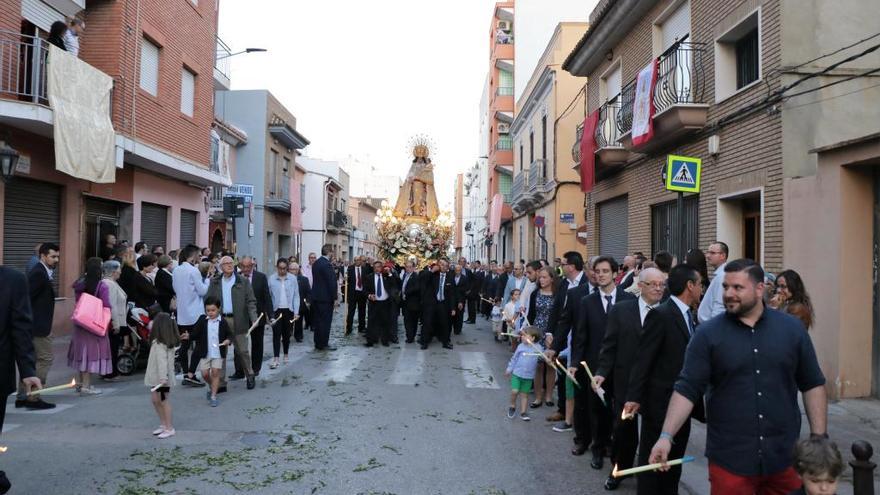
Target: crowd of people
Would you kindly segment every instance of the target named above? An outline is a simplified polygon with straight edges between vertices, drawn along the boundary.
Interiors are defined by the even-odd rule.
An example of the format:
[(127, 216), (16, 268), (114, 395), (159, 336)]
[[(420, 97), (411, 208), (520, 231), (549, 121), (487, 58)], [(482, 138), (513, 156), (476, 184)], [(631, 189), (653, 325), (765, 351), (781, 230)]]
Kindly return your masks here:
[[(399, 343), (399, 320), (403, 321), (405, 343), (427, 349), (435, 338), (445, 349), (452, 349), (451, 337), (481, 317), (491, 321), (495, 341), (510, 348), (511, 395), (506, 417), (528, 421), (540, 408), (549, 408), (553, 432), (573, 432), (572, 455), (590, 454), (590, 468), (604, 470), (606, 457), (615, 470), (680, 458), (687, 452), (691, 418), (708, 424), (707, 451), (713, 493), (785, 494), (800, 490), (809, 494), (831, 493), (842, 468), (839, 451), (827, 438), (825, 384), (809, 335), (814, 313), (802, 279), (791, 269), (774, 276), (750, 260), (729, 260), (725, 243), (713, 242), (705, 252), (692, 248), (682, 264), (665, 251), (648, 260), (641, 252), (626, 256), (620, 265), (612, 256), (583, 257), (573, 250), (550, 263), (543, 260), (504, 263), (442, 259), (421, 268), (414, 259), (401, 266), (360, 256), (345, 265), (334, 258), (332, 246), (324, 246), (320, 256), (312, 252), (301, 266), (295, 258), (278, 259), (271, 275), (258, 271), (252, 256), (238, 258), (190, 245), (172, 252), (140, 242), (131, 247), (110, 237), (74, 285), (78, 302), (87, 295), (98, 299), (111, 315), (104, 333), (75, 323), (67, 361), (76, 374), (76, 387), (81, 395), (101, 394), (92, 377), (117, 381), (119, 354), (138, 340), (134, 324), (145, 324), (148, 356), (144, 381), (161, 424), (152, 434), (163, 439), (174, 435), (169, 397), (178, 365), (185, 387), (206, 387), (206, 400), (215, 407), (229, 380), (243, 380), (251, 390), (263, 364), (263, 332), (272, 331), (272, 369), (287, 361), (292, 338), (302, 343), (305, 328), (313, 331), (316, 351), (333, 351), (328, 332), (335, 308), (345, 300), (345, 334), (360, 333), (367, 347)], [(32, 392), (45, 383), (52, 360), (53, 275), (60, 258), (57, 244), (38, 245), (21, 292), (29, 296), (22, 302), (4, 290), (0, 321), (11, 322), (15, 360), (5, 360), (14, 380), (16, 362), (20, 377), (15, 407), (42, 409), (55, 407)], [(640, 474), (636, 480), (639, 494), (678, 494), (681, 465)], [(801, 391), (812, 437), (799, 443), (800, 417), (797, 391)], [(625, 478), (610, 472), (603, 488), (614, 491)], [(226, 354), (233, 347), (235, 372), (227, 377)], [(716, 274), (709, 282), (708, 265)]]

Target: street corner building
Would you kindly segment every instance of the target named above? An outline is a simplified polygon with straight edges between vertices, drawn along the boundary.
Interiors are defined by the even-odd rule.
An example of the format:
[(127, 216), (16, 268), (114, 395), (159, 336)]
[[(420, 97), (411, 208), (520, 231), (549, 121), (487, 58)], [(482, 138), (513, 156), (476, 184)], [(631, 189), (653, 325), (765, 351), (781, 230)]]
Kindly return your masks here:
[[(880, 394), (880, 311), (878, 307), (878, 241), (880, 234), (880, 122), (875, 111), (880, 92), (875, 78), (858, 75), (880, 64), (878, 53), (859, 54), (876, 42), (857, 43), (875, 33), (880, 3), (865, 1), (805, 8), (794, 0), (698, 1), (601, 0), (589, 16), (589, 27), (561, 66), (574, 76), (586, 77), (586, 105), (578, 110), (583, 123), (572, 130), (578, 140), (572, 150), (584, 180), (587, 252), (621, 257), (634, 251), (682, 253), (720, 239), (730, 246), (730, 260), (747, 256), (774, 274), (787, 267), (799, 271), (813, 299), (817, 320), (811, 332), (832, 397), (859, 397)], [(671, 155), (702, 160), (699, 192), (685, 194), (680, 213), (675, 192), (666, 189), (662, 171)], [(689, 169), (678, 178), (697, 181)], [(851, 60), (840, 68), (831, 65), (852, 56)]]
[[(244, 141), (247, 137), (227, 126), (217, 131), (213, 108), (213, 93), (218, 84), (228, 84), (228, 76), (215, 68), (218, 50), (216, 2), (96, 1), (52, 0), (6, 0), (0, 7), (0, 140), (19, 155), (16, 169), (0, 185), (0, 250), (1, 263), (23, 271), (37, 244), (48, 241), (60, 244), (62, 258), (56, 276), (61, 302), (56, 305), (55, 332), (67, 332), (74, 299), (71, 285), (82, 272), (86, 258), (97, 256), (107, 233), (133, 244), (138, 241), (172, 250), (190, 243), (209, 245), (210, 190), (231, 185), (228, 151), (221, 166), (219, 155), (221, 133), (227, 143)], [(62, 50), (46, 41), (51, 23), (75, 17), (84, 21), (86, 29), (78, 39), (79, 53)]]

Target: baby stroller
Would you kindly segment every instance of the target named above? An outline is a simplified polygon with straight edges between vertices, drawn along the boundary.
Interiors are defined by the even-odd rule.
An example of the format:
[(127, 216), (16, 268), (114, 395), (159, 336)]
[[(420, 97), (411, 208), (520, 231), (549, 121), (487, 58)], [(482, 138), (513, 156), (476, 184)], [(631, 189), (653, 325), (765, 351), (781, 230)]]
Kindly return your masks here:
[(128, 324), (131, 330), (130, 334), (132, 342), (131, 345), (123, 347), (117, 363), (117, 372), (125, 376), (129, 376), (140, 366), (145, 362), (148, 356), (149, 350), (148, 344), (149, 340), (151, 318), (148, 312), (129, 303)]

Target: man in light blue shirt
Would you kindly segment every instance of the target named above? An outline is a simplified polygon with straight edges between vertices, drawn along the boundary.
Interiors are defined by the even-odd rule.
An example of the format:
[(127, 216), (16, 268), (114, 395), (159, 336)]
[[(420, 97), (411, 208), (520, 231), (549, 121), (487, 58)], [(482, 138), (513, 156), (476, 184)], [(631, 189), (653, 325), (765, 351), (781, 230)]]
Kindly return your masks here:
[(729, 250), (727, 245), (723, 242), (717, 241), (710, 245), (707, 251), (706, 256), (708, 264), (715, 268), (715, 276), (707, 289), (699, 306), (697, 316), (701, 323), (709, 320), (725, 312), (725, 308), (723, 300), (723, 290), (724, 268), (727, 262)]
[(195, 265), (199, 256), (199, 247), (190, 244), (181, 251), (181, 262), (172, 273), (172, 285), (176, 300), (177, 321), (182, 339), (179, 354), (180, 363), (185, 375), (182, 381), (183, 385), (201, 387), (205, 385), (195, 377), (195, 372), (198, 365), (198, 360), (190, 361), (188, 352), (194, 345), (189, 341), (189, 336), (200, 316), (204, 314), (203, 298), (207, 292), (209, 285), (209, 278), (214, 267), (209, 269), (208, 277), (203, 276)]

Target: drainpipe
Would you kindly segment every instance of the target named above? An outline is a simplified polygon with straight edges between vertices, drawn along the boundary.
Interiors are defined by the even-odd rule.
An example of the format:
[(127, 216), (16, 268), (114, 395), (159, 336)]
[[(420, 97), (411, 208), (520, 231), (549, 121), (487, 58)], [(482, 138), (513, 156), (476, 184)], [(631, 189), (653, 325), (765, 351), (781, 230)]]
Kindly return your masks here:
[[(331, 178), (328, 176), (327, 180), (324, 183), (322, 201), (323, 209), (325, 213), (328, 210), (325, 203), (331, 182)], [(322, 229), (322, 244), (321, 242), (322, 249), (326, 242), (326, 224), (324, 229)], [(322, 216), (323, 219), (323, 213)]]

